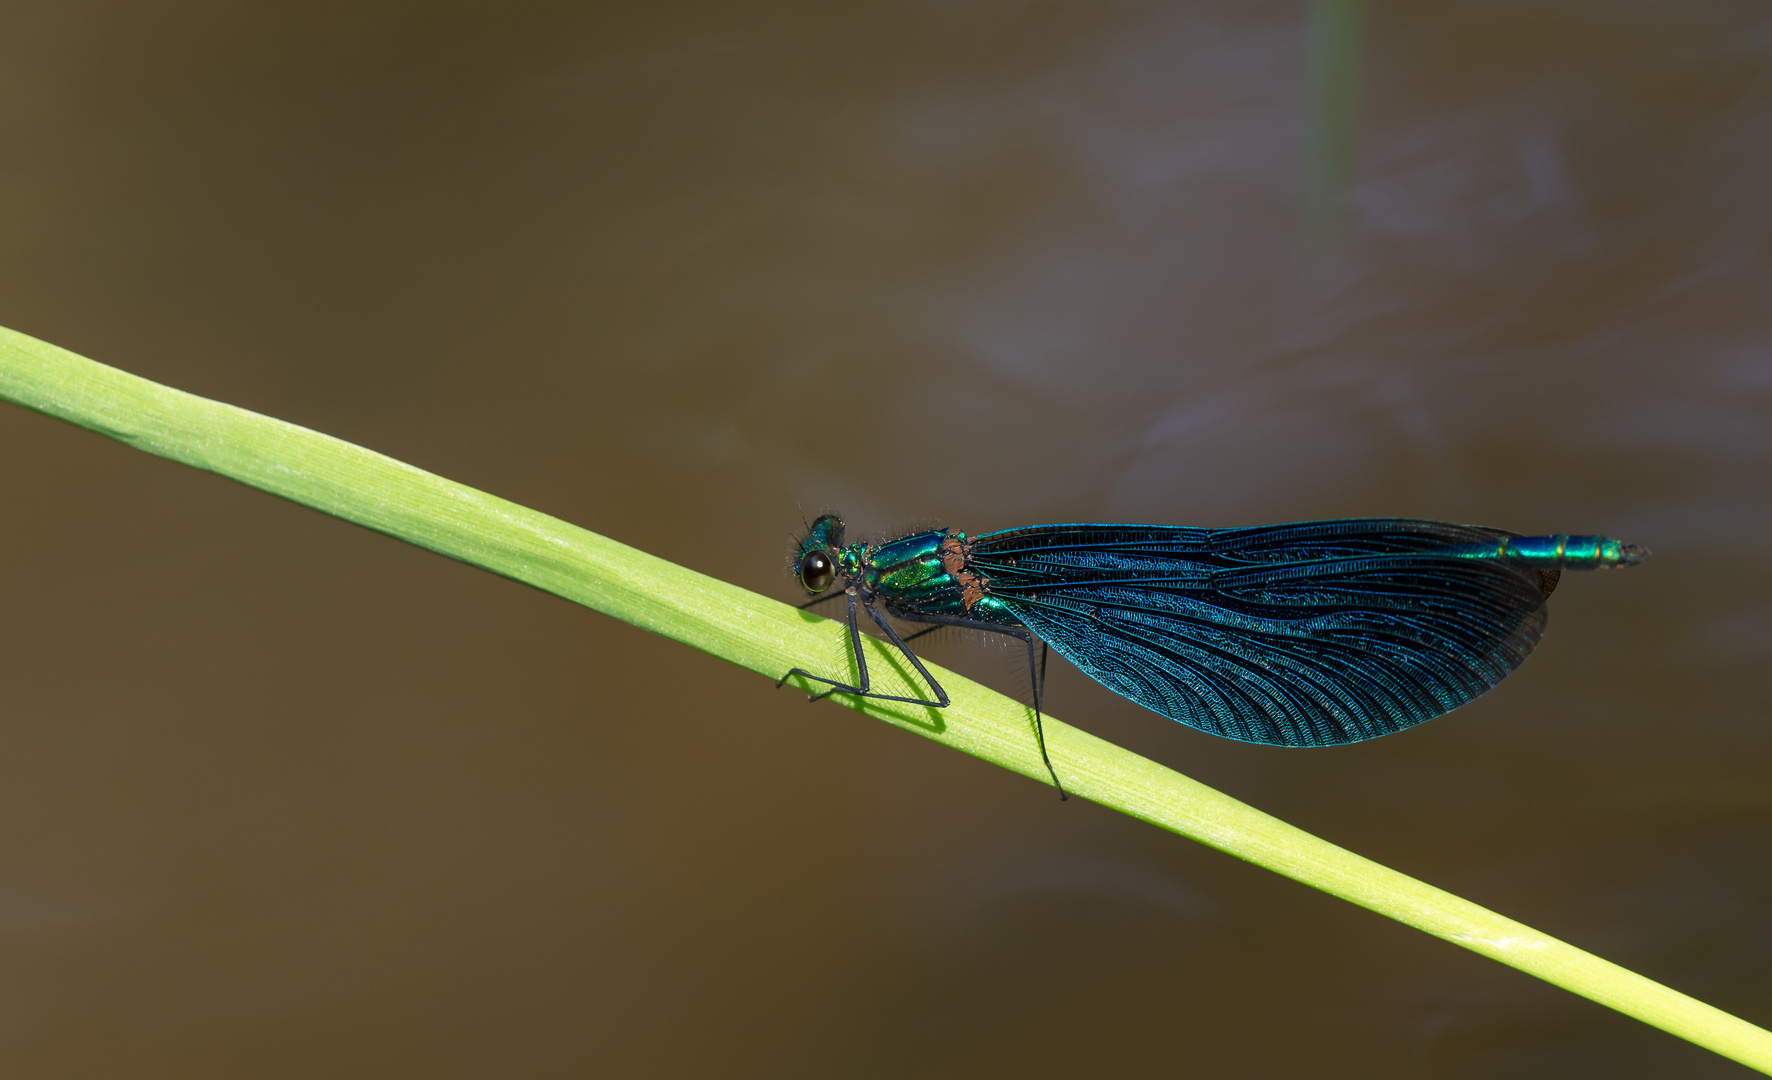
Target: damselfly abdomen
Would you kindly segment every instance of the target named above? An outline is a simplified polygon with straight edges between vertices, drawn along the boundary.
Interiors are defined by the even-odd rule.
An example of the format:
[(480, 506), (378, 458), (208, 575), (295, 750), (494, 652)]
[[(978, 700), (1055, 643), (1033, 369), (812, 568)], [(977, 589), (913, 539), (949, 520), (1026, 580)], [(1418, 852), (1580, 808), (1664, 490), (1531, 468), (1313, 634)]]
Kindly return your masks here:
[[(879, 543), (844, 543), (844, 522), (830, 514), (815, 520), (796, 551), (795, 570), (814, 603), (844, 595), (858, 679), (852, 685), (798, 668), (788, 672), (827, 686), (815, 699), (837, 692), (944, 708), (948, 696), (885, 617), (1008, 634), (1028, 643), (1030, 668), (1038, 639), (1105, 686), (1164, 716), (1227, 739), (1282, 746), (1330, 746), (1400, 731), (1465, 704), (1506, 678), (1531, 652), (1547, 625), (1546, 602), (1562, 571), (1622, 567), (1643, 561), (1647, 550), (1596, 535), (1522, 537), (1496, 529), (1411, 519), (1350, 519), (1228, 529), (1068, 523), (969, 536), (939, 528)], [(874, 693), (860, 646), (859, 605), (908, 659), (933, 693), (931, 699)], [(1040, 720), (1041, 677), (1034, 667), (1035, 733), (1049, 771)]]

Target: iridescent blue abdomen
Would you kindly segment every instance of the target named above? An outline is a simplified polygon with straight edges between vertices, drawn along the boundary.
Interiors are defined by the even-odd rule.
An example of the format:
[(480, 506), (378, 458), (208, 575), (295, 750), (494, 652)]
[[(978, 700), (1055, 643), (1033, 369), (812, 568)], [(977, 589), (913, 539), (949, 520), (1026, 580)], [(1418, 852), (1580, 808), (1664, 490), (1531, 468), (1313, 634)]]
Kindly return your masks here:
[(1584, 570), (1613, 568), (1638, 564), (1647, 554), (1642, 548), (1598, 535), (1554, 535), (1531, 537), (1502, 536), (1496, 543), (1465, 545), (1447, 549), (1444, 553), (1466, 558), (1496, 559), (1534, 568)]

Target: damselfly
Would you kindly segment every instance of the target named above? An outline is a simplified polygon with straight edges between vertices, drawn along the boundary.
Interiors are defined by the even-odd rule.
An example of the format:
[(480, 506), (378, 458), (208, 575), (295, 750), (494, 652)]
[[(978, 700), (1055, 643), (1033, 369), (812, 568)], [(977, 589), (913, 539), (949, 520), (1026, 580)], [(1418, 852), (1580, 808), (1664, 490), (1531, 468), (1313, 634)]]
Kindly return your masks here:
[[(1041, 718), (1044, 656), (1035, 664), (1035, 642), (1049, 646), (1103, 685), (1164, 716), (1204, 731), (1240, 741), (1285, 746), (1327, 746), (1359, 741), (1402, 730), (1467, 703), (1507, 677), (1535, 647), (1547, 624), (1546, 602), (1562, 571), (1628, 567), (1648, 557), (1645, 549), (1599, 536), (1521, 536), (1490, 528), (1408, 519), (1350, 519), (1225, 529), (1112, 524), (1064, 524), (1004, 530), (972, 537), (953, 529), (928, 530), (879, 543), (846, 542), (843, 520), (829, 514), (814, 521), (796, 551), (794, 570), (815, 604), (845, 596), (856, 678), (854, 685), (794, 667), (777, 685), (796, 675), (825, 686), (812, 700), (838, 693), (944, 708), (951, 699), (887, 619), (969, 628), (1009, 635), (1028, 644), (1037, 747), (1062, 796), (1062, 785), (1046, 751)], [(928, 685), (932, 699), (873, 692), (860, 638), (857, 609), (862, 608)]]

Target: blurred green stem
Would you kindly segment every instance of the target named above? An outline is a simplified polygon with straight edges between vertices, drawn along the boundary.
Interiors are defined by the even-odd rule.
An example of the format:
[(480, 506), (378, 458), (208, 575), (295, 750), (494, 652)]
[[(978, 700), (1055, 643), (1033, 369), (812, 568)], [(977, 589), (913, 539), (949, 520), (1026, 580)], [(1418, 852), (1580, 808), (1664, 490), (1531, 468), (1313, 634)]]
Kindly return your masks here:
[[(810, 664), (845, 670), (846, 634), (839, 624), (673, 564), (545, 515), (317, 432), (150, 382), (12, 331), (0, 329), (0, 398), (127, 443), (135, 448), (197, 467), (547, 591), (709, 653), (774, 680), (793, 665)], [(1204, 843), (1532, 974), (1763, 1071), (1772, 1071), (1772, 1034), (1546, 935), (1339, 848), (1175, 772), (1046, 716), (1046, 740), (1070, 792)], [(954, 700), (945, 711), (844, 697), (831, 700), (1045, 783), (1026, 706), (931, 665)], [(867, 638), (871, 669), (890, 679), (894, 660), (875, 639)]]
[(1311, 0), (1307, 46), (1305, 143), (1303, 157), (1306, 232), (1312, 247), (1320, 251), (1336, 248), (1345, 238), (1351, 210), (1350, 201), (1356, 174), (1359, 127), (1359, 89), (1361, 76), (1364, 0)]

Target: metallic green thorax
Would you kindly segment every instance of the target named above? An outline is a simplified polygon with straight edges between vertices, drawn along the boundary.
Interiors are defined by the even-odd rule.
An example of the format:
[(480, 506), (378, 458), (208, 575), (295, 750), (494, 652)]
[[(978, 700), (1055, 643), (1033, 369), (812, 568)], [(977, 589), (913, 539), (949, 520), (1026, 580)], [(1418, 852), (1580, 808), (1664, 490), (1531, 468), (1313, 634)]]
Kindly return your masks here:
[(891, 614), (902, 617), (910, 615), (937, 615), (1018, 626), (1021, 622), (988, 593), (988, 580), (970, 571), (967, 534), (953, 529), (929, 530), (878, 544), (863, 542), (844, 544), (844, 525), (838, 518), (820, 517), (800, 546), (799, 557), (819, 548), (831, 554), (842, 582), (857, 585), (864, 599), (877, 598)]

